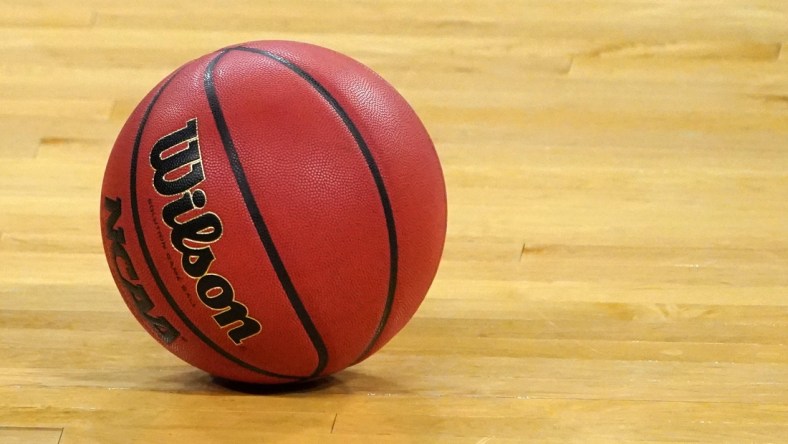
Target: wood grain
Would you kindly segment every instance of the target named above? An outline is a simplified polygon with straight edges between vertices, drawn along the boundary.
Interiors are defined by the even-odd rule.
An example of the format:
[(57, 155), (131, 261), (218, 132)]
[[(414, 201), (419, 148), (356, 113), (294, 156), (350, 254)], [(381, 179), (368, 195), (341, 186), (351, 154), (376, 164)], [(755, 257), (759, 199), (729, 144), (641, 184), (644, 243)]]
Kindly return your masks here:
[(62, 435), (62, 429), (30, 428), (0, 427), (0, 442), (7, 444), (58, 444)]
[[(776, 0), (560, 0), (419, 1), (397, 0), (257, 2), (252, 0), (185, 2), (87, 0), (44, 2), (0, 1), (0, 443), (294, 442), (334, 443), (783, 442), (788, 434), (788, 31), (788, 3)], [(422, 308), (406, 329), (372, 359), (320, 382), (290, 392), (223, 386), (170, 355), (145, 334), (121, 302), (104, 262), (97, 218), (101, 177), (115, 135), (134, 106), (160, 78), (190, 59), (230, 43), (273, 38), (309, 41), (343, 51), (376, 69), (407, 97), (429, 128), (443, 163), (449, 193), (449, 235), (440, 272)]]

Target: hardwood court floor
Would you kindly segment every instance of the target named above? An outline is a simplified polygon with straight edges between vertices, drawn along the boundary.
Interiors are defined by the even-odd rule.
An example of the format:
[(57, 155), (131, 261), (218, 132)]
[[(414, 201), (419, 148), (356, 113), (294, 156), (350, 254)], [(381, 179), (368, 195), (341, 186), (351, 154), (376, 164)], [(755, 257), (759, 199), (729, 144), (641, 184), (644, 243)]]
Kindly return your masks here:
[[(132, 2), (0, 0), (0, 443), (238, 443), (242, 442), (345, 443), (694, 442), (784, 442), (788, 436), (788, 43), (788, 3), (781, 0), (413, 0)], [(99, 183), (113, 139), (131, 109), (160, 78), (189, 59), (234, 42), (275, 38), (304, 40), (341, 50), (378, 70), (409, 99), (433, 135), (446, 172), (450, 209), (448, 241), (438, 278), (414, 321), (377, 356), (320, 384), (292, 393), (250, 394), (224, 388), (165, 352), (135, 323), (115, 289), (102, 254), (98, 223)]]

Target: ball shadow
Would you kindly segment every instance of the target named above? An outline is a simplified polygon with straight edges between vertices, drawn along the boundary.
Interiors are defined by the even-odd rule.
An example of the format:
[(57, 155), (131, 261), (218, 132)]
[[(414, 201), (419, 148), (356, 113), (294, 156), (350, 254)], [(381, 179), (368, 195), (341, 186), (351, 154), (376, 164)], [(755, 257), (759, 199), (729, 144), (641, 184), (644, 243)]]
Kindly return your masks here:
[(346, 369), (335, 374), (316, 379), (282, 384), (257, 384), (240, 382), (217, 377), (209, 377), (214, 387), (241, 393), (255, 395), (263, 395), (310, 394), (314, 393), (329, 394), (346, 394), (363, 393), (371, 395), (378, 394), (387, 394), (403, 392), (396, 381), (392, 381), (354, 369)]
[(302, 393), (309, 393), (327, 390), (337, 385), (338, 381), (334, 376), (328, 376), (312, 380), (301, 381), (281, 384), (258, 384), (235, 381), (219, 377), (211, 376), (213, 383), (220, 387), (236, 392), (253, 395), (272, 395)]

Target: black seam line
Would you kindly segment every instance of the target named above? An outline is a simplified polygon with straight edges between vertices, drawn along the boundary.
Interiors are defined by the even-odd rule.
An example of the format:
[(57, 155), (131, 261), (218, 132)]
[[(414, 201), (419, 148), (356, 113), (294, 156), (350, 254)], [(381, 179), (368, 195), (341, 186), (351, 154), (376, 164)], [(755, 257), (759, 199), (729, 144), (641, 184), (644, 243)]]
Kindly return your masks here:
[(272, 377), (284, 379), (303, 379), (299, 376), (285, 375), (265, 370), (252, 365), (231, 354), (214, 342), (201, 331), (196, 326), (184, 313), (167, 289), (155, 267), (143, 233), (137, 203), (136, 175), (137, 171), (137, 160), (142, 137), (149, 116), (155, 104), (163, 92), (180, 71), (180, 68), (164, 83), (151, 100), (141, 120), (133, 147), (130, 171), (131, 182), (130, 187), (130, 196), (132, 213), (136, 232), (144, 258), (153, 277), (160, 291), (175, 313), (188, 328), (201, 340), (212, 349), (230, 361), (250, 371)]
[(353, 137), (361, 152), (373, 177), (383, 208), (388, 234), (390, 257), (389, 282), (385, 306), (378, 325), (370, 341), (364, 350), (353, 363), (358, 363), (366, 357), (377, 342), (387, 324), (393, 305), (396, 288), (398, 268), (398, 248), (396, 230), (392, 207), (382, 176), (375, 160), (367, 144), (358, 129), (345, 110), (326, 88), (307, 72), (289, 60), (285, 58), (267, 51), (243, 46), (239, 46), (229, 49), (249, 52), (262, 55), (279, 63), (292, 71), (310, 84), (330, 105), (339, 116)]
[(328, 362), (328, 351), (324, 342), (302, 301), (287, 271), (252, 192), (220, 104), (214, 81), (213, 72), (218, 62), (230, 50), (224, 50), (208, 64), (204, 74), (204, 85), (211, 110), (226, 153), (238, 186), (249, 214), (274, 270), (289, 301), (314, 347), (317, 354), (318, 360), (316, 367), (308, 377), (314, 377), (320, 374), (325, 368)]

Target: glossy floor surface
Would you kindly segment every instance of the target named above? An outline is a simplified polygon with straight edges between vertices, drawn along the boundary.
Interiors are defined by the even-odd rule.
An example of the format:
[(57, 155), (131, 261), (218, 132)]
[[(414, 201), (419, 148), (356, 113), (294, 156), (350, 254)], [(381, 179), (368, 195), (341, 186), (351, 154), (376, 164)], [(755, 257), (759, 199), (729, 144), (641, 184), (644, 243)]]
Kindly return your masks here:
[[(788, 432), (788, 47), (788, 3), (780, 0), (508, 0), (218, 1), (186, 2), (86, 0), (72, 1), (0, 0), (0, 443), (276, 443), (785, 442)], [(232, 43), (273, 38), (307, 41), (343, 51), (377, 70), (408, 98), (431, 132), (444, 166), (449, 198), (448, 241), (439, 274), (420, 311), (404, 331), (372, 359), (319, 383), (290, 392), (250, 393), (223, 386), (164, 351), (133, 320), (113, 284), (101, 250), (98, 219), (100, 178), (114, 138), (134, 106), (161, 78), (187, 60)]]

